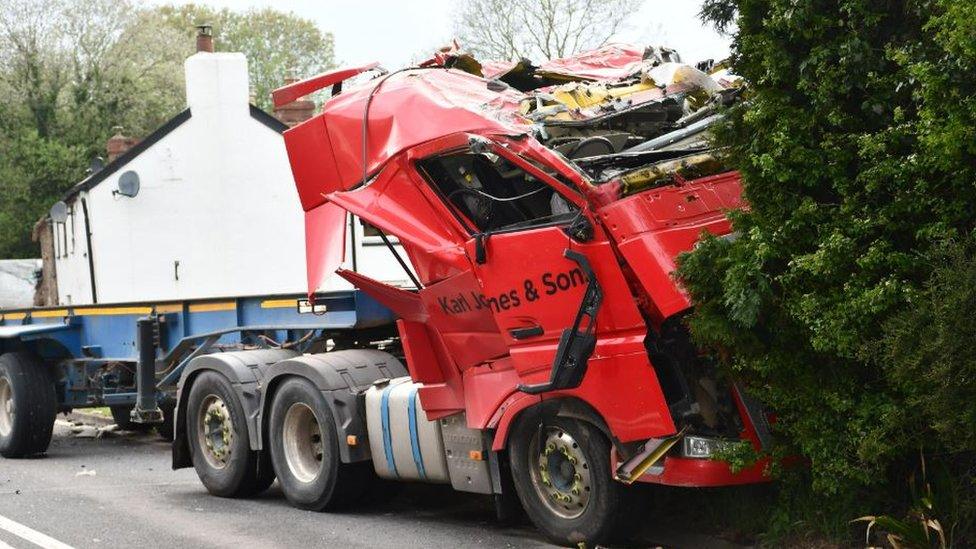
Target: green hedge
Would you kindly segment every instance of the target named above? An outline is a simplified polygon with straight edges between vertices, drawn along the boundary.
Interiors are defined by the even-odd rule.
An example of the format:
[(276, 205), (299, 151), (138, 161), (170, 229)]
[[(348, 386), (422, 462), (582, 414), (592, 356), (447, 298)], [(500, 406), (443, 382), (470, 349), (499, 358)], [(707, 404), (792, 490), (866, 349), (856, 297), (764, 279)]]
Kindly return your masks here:
[[(972, 255), (966, 241), (976, 225), (976, 4), (971, 0), (883, 1), (707, 0), (702, 15), (720, 27), (734, 29), (734, 70), (751, 84), (747, 103), (733, 111), (715, 137), (733, 166), (741, 171), (750, 209), (732, 214), (740, 238), (733, 241), (710, 239), (682, 259), (679, 274), (699, 305), (689, 324), (699, 342), (720, 352), (756, 395), (778, 413), (775, 454), (805, 456), (810, 466), (782, 497), (830, 497), (836, 524), (845, 524), (849, 513), (899, 512), (911, 503), (905, 478), (919, 463), (920, 451), (954, 470), (952, 490), (972, 487), (964, 466), (976, 446), (976, 373), (973, 366), (976, 327)], [(780, 522), (810, 524), (805, 516), (779, 517)], [(782, 505), (800, 515), (811, 506)]]

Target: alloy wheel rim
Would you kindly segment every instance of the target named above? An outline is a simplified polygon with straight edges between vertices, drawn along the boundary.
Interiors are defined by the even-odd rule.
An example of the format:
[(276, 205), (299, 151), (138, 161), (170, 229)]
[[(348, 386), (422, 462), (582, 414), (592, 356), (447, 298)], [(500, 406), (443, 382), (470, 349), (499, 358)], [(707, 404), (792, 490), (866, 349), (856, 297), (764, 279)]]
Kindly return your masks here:
[(323, 433), (312, 409), (304, 403), (294, 403), (289, 408), (285, 415), (282, 433), (282, 438), (285, 460), (290, 471), (297, 480), (304, 483), (309, 483), (315, 480), (322, 468), (324, 459)]
[(208, 395), (202, 402), (198, 416), (198, 436), (199, 444), (209, 465), (218, 469), (224, 468), (230, 460), (234, 438), (233, 422), (225, 402), (216, 395)]
[(531, 442), (529, 455), (533, 457), (530, 466), (533, 487), (541, 501), (555, 514), (566, 519), (577, 518), (586, 511), (590, 499), (591, 489), (591, 475), (589, 465), (577, 441), (568, 433), (559, 427), (545, 426), (536, 433)]
[(6, 377), (0, 377), (0, 436), (8, 436), (13, 429), (13, 425), (15, 417), (15, 407), (12, 387), (9, 381)]

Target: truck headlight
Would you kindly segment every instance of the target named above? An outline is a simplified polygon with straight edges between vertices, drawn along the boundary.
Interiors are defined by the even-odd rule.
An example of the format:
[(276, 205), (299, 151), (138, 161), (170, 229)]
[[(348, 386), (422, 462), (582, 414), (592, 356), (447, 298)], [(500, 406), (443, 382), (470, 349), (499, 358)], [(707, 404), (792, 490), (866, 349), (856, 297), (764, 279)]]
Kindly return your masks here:
[(695, 436), (685, 436), (683, 440), (682, 453), (682, 457), (695, 458), (711, 458), (714, 453), (720, 448), (725, 446), (727, 442), (720, 439)]

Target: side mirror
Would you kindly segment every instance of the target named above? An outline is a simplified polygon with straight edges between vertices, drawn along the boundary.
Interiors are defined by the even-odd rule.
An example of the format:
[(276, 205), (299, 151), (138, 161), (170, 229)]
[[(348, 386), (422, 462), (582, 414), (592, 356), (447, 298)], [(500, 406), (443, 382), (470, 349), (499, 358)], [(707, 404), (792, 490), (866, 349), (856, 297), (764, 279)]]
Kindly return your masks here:
[(569, 237), (578, 242), (587, 242), (593, 239), (594, 233), (594, 229), (588, 217), (581, 212), (580, 212), (569, 226), (567, 226), (564, 230)]

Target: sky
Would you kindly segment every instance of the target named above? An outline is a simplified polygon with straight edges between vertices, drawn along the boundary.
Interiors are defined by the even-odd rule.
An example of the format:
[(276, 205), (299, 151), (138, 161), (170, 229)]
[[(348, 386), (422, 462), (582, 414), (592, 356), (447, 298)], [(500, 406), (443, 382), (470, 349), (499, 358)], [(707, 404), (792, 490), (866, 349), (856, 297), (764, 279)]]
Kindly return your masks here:
[[(334, 34), (336, 59), (340, 66), (376, 61), (391, 69), (399, 68), (449, 42), (453, 37), (453, 20), (458, 2), (446, 0), (196, 0), (195, 3), (240, 10), (255, 7), (272, 7), (281, 11), (289, 11), (314, 21), (322, 30)], [(728, 55), (729, 39), (701, 24), (697, 17), (701, 0), (643, 0), (640, 9), (613, 41), (630, 42), (640, 45), (663, 45), (676, 49), (685, 61), (693, 63), (706, 58), (722, 59)], [(179, 0), (140, 0), (150, 4), (182, 3)]]

